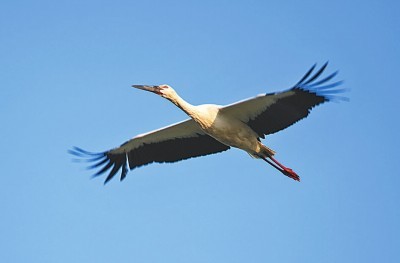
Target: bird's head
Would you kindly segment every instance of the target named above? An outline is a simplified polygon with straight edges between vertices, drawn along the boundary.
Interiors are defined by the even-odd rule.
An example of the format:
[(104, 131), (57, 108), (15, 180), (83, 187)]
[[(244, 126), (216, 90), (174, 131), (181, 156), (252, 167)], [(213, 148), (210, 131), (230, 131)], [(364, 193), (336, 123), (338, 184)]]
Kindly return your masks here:
[(147, 85), (132, 85), (132, 87), (139, 89), (145, 90), (159, 95), (164, 98), (170, 99), (175, 96), (176, 96), (176, 93), (174, 89), (168, 85), (164, 84), (162, 85), (153, 86)]

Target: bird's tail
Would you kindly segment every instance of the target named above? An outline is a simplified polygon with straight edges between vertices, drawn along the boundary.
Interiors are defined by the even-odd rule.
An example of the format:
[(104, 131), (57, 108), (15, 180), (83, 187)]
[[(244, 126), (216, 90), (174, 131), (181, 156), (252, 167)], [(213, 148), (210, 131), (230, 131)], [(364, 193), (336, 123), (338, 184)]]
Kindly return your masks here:
[(260, 159), (264, 159), (275, 155), (276, 152), (268, 147), (260, 143), (261, 151), (258, 153), (252, 153), (248, 152), (249, 155), (253, 158)]
[(262, 154), (266, 157), (274, 156), (276, 152), (268, 147), (264, 145), (262, 145)]

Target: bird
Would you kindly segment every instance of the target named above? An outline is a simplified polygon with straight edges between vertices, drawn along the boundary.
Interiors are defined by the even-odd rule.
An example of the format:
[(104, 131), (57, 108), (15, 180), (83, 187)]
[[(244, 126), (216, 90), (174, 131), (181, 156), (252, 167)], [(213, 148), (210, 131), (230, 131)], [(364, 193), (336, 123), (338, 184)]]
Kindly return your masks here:
[(81, 160), (91, 163), (87, 169), (99, 169), (93, 176), (94, 178), (108, 172), (104, 185), (108, 182), (121, 170), (120, 181), (124, 180), (129, 170), (153, 163), (170, 163), (192, 158), (226, 151), (231, 148), (237, 148), (245, 151), (252, 157), (263, 160), (286, 176), (296, 181), (300, 181), (299, 175), (291, 169), (280, 163), (275, 157), (276, 152), (261, 142), (268, 135), (276, 133), (307, 117), (312, 109), (316, 106), (329, 101), (349, 100), (340, 94), (346, 91), (345, 88), (336, 88), (342, 84), (343, 80), (332, 82), (338, 71), (332, 73), (323, 78), (321, 76), (328, 64), (328, 61), (316, 70), (317, 63), (313, 65), (295, 85), (284, 91), (262, 94), (255, 97), (224, 106), (209, 104), (195, 106), (182, 99), (170, 85), (131, 85), (134, 88), (154, 93), (170, 101), (188, 115), (189, 119), (149, 132), (138, 135), (115, 148), (100, 153), (90, 152), (78, 147), (72, 147), (69, 153)]

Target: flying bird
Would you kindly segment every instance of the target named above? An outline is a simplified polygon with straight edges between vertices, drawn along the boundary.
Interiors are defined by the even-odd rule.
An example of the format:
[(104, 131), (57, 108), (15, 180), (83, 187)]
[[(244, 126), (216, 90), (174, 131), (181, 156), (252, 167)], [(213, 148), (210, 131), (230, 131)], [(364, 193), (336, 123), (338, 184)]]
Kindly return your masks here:
[(286, 128), (308, 116), (313, 107), (328, 101), (346, 100), (346, 98), (336, 95), (346, 90), (337, 88), (343, 81), (330, 82), (339, 73), (337, 71), (323, 78), (320, 77), (326, 68), (328, 63), (325, 63), (318, 71), (315, 63), (292, 88), (282, 92), (264, 94), (225, 106), (210, 104), (194, 106), (182, 99), (170, 85), (132, 85), (132, 87), (154, 93), (170, 101), (188, 115), (190, 119), (156, 130), (135, 136), (118, 147), (101, 153), (94, 153), (75, 147), (68, 152), (93, 164), (87, 168), (94, 169), (100, 169), (93, 175), (96, 177), (108, 171), (104, 184), (110, 180), (121, 170), (120, 178), (121, 182), (126, 176), (129, 170), (152, 163), (170, 163), (190, 158), (222, 152), (234, 147), (244, 150), (252, 157), (263, 160), (288, 177), (300, 182), (300, 177), (291, 169), (283, 165), (275, 159), (275, 151), (264, 145), (261, 141), (267, 135), (273, 134)]

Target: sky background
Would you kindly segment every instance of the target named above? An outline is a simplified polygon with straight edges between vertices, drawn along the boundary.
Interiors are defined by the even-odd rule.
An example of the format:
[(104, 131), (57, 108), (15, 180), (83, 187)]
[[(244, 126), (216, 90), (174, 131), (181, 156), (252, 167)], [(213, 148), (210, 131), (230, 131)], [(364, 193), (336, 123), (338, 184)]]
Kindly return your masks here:
[[(0, 262), (322, 262), (400, 262), (400, 224), (399, 113), (400, 23), (398, 1), (206, 1), (14, 1), (0, 3), (0, 115), (1, 121)], [(350, 102), (328, 103), (314, 109), (310, 117), (285, 130), (269, 137), (263, 142), (278, 152), (276, 158), (294, 170), (303, 178), (300, 183), (290, 180), (262, 161), (252, 159), (245, 153), (236, 149), (223, 153), (172, 164), (154, 164), (131, 171), (124, 182), (115, 179), (103, 187), (104, 177), (91, 180), (91, 173), (81, 164), (72, 162), (67, 150), (76, 145), (92, 151), (103, 151), (117, 146), (133, 136), (185, 119), (185, 114), (167, 101), (155, 95), (130, 88), (131, 84), (171, 84), (186, 101), (196, 104), (209, 103), (227, 104), (263, 93), (283, 90), (292, 87), (314, 62), (321, 64), (330, 60), (327, 73), (340, 70), (338, 79), (344, 79)]]

